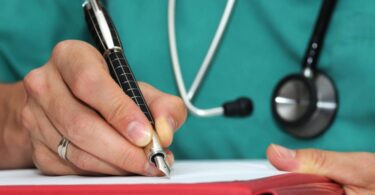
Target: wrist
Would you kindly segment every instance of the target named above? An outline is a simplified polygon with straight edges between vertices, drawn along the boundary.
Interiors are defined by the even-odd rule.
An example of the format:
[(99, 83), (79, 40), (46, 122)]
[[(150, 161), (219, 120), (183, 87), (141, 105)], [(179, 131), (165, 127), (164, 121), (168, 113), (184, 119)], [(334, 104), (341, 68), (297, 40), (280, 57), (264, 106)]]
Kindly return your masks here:
[(21, 116), (21, 112), (26, 102), (26, 93), (23, 86), (23, 82), (19, 82), (14, 84), (1, 84), (0, 87), (1, 92), (0, 101), (0, 150), (3, 158), (0, 159), (0, 169), (32, 167), (31, 148), (31, 144), (28, 132), (22, 127)]

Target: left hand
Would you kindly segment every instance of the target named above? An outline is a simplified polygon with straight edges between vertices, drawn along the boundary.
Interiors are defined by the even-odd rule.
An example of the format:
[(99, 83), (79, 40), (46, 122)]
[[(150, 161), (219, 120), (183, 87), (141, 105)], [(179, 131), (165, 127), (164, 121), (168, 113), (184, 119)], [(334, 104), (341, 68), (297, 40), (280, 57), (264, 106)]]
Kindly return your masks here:
[(322, 175), (342, 185), (346, 195), (366, 195), (375, 194), (375, 154), (373, 153), (360, 152), (356, 153), (345, 153), (312, 149), (292, 150), (273, 144), (267, 148), (267, 156), (270, 163), (280, 170), (302, 173), (308, 173)]

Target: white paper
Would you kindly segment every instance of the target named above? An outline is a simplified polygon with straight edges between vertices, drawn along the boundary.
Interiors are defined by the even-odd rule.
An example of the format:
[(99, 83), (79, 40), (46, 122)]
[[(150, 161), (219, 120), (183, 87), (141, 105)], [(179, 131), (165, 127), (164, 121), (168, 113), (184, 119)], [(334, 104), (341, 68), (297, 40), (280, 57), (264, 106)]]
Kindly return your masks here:
[(162, 177), (127, 176), (102, 176), (98, 177), (72, 176), (48, 176), (42, 175), (37, 169), (11, 170), (0, 171), (0, 186), (9, 185), (69, 185), (92, 184), (154, 184), (177, 183), (192, 183), (213, 182), (224, 181), (245, 180), (254, 179), (281, 174), (285, 173), (283, 172), (275, 170), (266, 160), (225, 160), (218, 161), (211, 160), (209, 161), (178, 161), (174, 164), (170, 178)]

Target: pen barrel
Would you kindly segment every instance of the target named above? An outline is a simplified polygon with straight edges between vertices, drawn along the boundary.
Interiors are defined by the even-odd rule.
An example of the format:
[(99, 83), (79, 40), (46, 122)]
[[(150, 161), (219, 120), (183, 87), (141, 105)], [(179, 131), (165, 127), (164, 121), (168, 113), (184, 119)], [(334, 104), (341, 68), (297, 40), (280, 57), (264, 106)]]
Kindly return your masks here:
[[(142, 94), (135, 77), (123, 53), (122, 45), (116, 29), (110, 17), (107, 13), (105, 9), (98, 0), (87, 0), (84, 4), (84, 10), (86, 22), (91, 35), (98, 49), (102, 54), (107, 64), (112, 77), (122, 89), (126, 95), (130, 97), (137, 105), (147, 118), (155, 130), (155, 124), (154, 119)], [(144, 149), (145, 152), (150, 162), (155, 163), (154, 158), (159, 156), (166, 157), (166, 155), (162, 147), (155, 131), (153, 130), (152, 140)]]
[[(107, 63), (110, 73), (112, 77), (122, 89), (137, 105), (141, 109), (143, 113), (151, 123), (153, 127), (155, 127), (155, 123), (150, 111), (139, 87), (136, 79), (126, 59), (121, 50), (115, 51), (117, 50), (109, 50), (108, 54), (104, 56), (105, 60)], [(153, 133), (152, 140), (144, 149), (149, 162), (155, 163), (154, 157), (161, 156), (165, 159), (166, 155), (162, 147), (161, 147), (159, 139), (154, 130)]]
[[(121, 50), (109, 50), (108, 54), (104, 56), (105, 59), (109, 68), (110, 73), (112, 77), (122, 89), (137, 105), (148, 119), (154, 128), (155, 126), (154, 119), (144, 98), (139, 87), (135, 77), (126, 59)], [(166, 155), (154, 130), (153, 132), (152, 139), (150, 143), (144, 148), (145, 153), (149, 161), (150, 162), (155, 163), (153, 159), (157, 156), (161, 156), (165, 159)]]
[(109, 71), (112, 77), (122, 89), (137, 105), (148, 119), (150, 123), (154, 126), (154, 120), (139, 87), (135, 77), (128, 63), (121, 50), (110, 50), (107, 55), (104, 56), (105, 59), (109, 68)]

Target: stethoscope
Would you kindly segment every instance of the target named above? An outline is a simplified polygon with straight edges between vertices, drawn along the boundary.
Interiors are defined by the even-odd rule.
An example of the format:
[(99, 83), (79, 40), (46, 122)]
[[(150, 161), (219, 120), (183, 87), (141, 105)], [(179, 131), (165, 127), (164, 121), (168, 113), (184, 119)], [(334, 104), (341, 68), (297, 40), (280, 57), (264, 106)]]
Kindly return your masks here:
[[(334, 120), (337, 111), (338, 103), (337, 90), (332, 80), (325, 74), (321, 71), (317, 69), (317, 63), (328, 25), (332, 15), (337, 0), (324, 0), (312, 35), (302, 63), (302, 72), (297, 74), (293, 74), (286, 77), (281, 80), (276, 87), (272, 96), (272, 112), (275, 120), (282, 129), (296, 137), (301, 138), (310, 138), (318, 136), (326, 130)], [(238, 98), (237, 100), (224, 103), (223, 106), (209, 109), (202, 109), (193, 105), (191, 101), (199, 87), (219, 44), (226, 27), (234, 6), (235, 0), (228, 0), (218, 27), (207, 53), (189, 91), (186, 90), (179, 63), (177, 48), (175, 30), (175, 0), (169, 0), (168, 9), (168, 27), (170, 50), (172, 60), (172, 64), (175, 77), (180, 95), (190, 112), (195, 115), (204, 117), (221, 115), (230, 116), (247, 116), (251, 114), (253, 108), (251, 100), (245, 97)]]
[(250, 115), (253, 109), (252, 103), (250, 99), (245, 97), (241, 97), (233, 101), (225, 102), (222, 106), (208, 109), (203, 109), (199, 108), (192, 104), (191, 100), (192, 100), (201, 83), (219, 44), (222, 36), (225, 30), (227, 23), (232, 12), (232, 10), (235, 0), (228, 0), (217, 30), (208, 51), (196, 76), (188, 92), (186, 90), (183, 78), (181, 71), (180, 66), (177, 49), (175, 30), (175, 0), (169, 0), (168, 9), (168, 30), (169, 36), (170, 52), (172, 60), (172, 64), (175, 77), (180, 95), (189, 111), (193, 114), (198, 116), (205, 117), (223, 115), (231, 117), (232, 116), (245, 116)]

